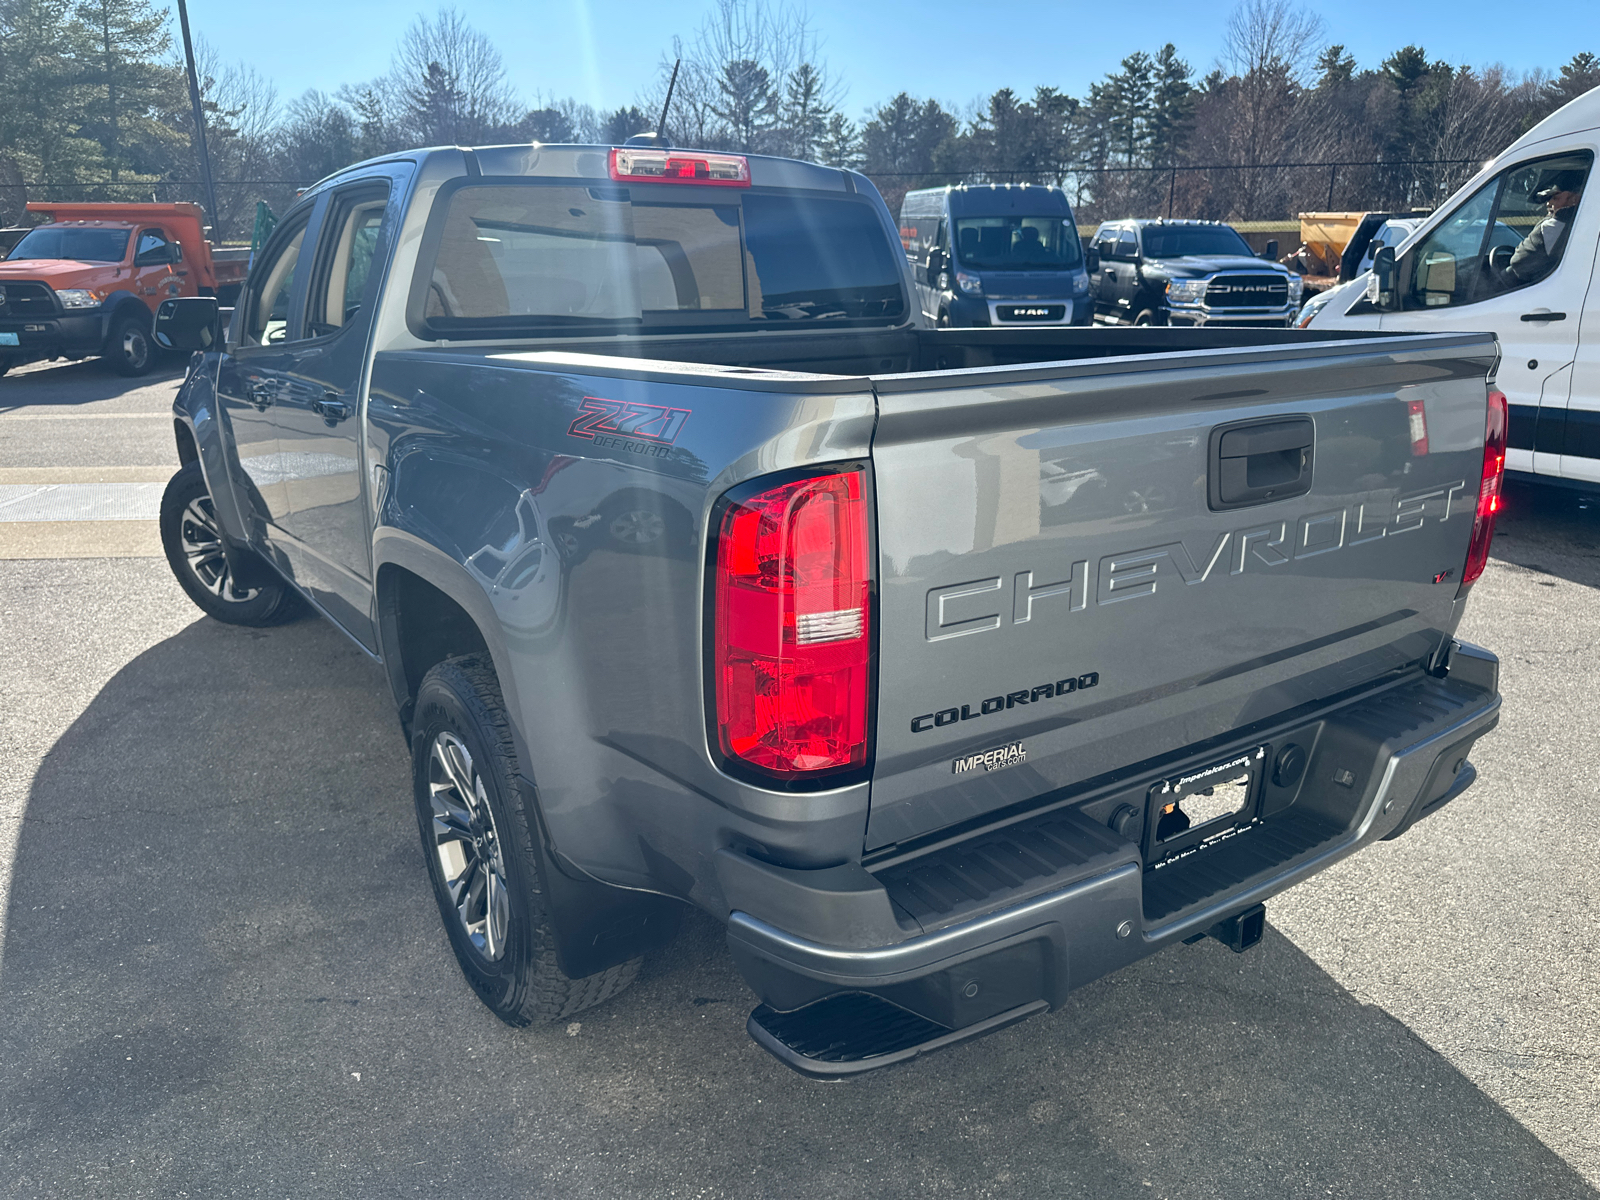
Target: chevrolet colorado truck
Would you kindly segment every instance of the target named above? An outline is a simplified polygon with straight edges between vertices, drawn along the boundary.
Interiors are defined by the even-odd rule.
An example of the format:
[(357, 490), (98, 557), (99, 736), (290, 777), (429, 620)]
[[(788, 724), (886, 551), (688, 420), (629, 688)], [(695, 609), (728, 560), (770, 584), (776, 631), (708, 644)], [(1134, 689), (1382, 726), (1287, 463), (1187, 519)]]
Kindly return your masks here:
[(1265, 900), (1349, 854), (1402, 833), (1462, 794), (1475, 777), (1468, 752), (1498, 721), (1497, 658), (1452, 636), (1487, 555), (1499, 496), (1505, 429), (1493, 336), (1324, 334), (1278, 329), (935, 329), (919, 313), (894, 221), (865, 176), (795, 161), (653, 148), (525, 145), (406, 153), (344, 169), (301, 196), (260, 253), (225, 331), (214, 299), (175, 298), (157, 312), (156, 341), (194, 353), (174, 408), (180, 468), (162, 500), (161, 536), (177, 579), (202, 610), (223, 621), (268, 626), (309, 605), (384, 667), (411, 751), (417, 820), (430, 880), (453, 952), (479, 998), (509, 1024), (565, 1018), (618, 992), (691, 904), (724, 921), (734, 962), (757, 996), (748, 1031), (787, 1066), (826, 1079), (902, 1061), (1057, 1006), (1071, 989), (1171, 945), (1211, 935), (1242, 951), (1261, 939)]
[(0, 376), (12, 367), (39, 360), (102, 356), (115, 371), (131, 377), (146, 374), (155, 362), (149, 334), (154, 312), (160, 302), (175, 296), (214, 296), (231, 305), (248, 269), (248, 250), (215, 250), (205, 238), (202, 209), (193, 203), (28, 203), (27, 209), (51, 219), (25, 232), (0, 263)]

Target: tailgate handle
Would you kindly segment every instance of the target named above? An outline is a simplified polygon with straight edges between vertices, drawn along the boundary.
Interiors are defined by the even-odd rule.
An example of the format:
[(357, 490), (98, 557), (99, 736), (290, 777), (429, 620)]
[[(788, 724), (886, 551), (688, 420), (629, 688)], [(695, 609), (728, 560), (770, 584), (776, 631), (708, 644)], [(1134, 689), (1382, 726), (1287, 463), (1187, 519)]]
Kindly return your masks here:
[(1212, 430), (1208, 479), (1208, 498), (1210, 509), (1217, 511), (1268, 503), (1303, 495), (1311, 489), (1314, 449), (1314, 423), (1310, 417), (1277, 418), (1235, 423)]

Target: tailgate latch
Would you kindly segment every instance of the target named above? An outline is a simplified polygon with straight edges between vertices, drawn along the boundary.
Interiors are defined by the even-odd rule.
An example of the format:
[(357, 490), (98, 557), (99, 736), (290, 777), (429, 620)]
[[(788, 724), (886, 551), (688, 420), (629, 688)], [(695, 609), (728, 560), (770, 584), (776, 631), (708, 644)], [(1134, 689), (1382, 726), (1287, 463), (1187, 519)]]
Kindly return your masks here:
[(1223, 511), (1268, 503), (1303, 495), (1311, 490), (1314, 453), (1314, 423), (1309, 416), (1259, 418), (1217, 427), (1211, 431), (1208, 474), (1208, 503), (1211, 511)]

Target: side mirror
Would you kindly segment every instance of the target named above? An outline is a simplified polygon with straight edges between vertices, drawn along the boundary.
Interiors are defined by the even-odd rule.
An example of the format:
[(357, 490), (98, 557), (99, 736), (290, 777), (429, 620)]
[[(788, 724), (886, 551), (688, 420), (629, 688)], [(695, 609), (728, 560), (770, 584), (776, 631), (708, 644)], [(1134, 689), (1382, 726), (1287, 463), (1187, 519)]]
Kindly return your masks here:
[(221, 341), (218, 302), (214, 297), (178, 297), (165, 300), (158, 307), (154, 321), (153, 336), (157, 344), (165, 349), (191, 352), (208, 350)]
[(1099, 273), (1100, 267), (1100, 254), (1098, 248), (1092, 246), (1085, 251), (1085, 258), (1086, 270), (1091, 274)]
[(1385, 246), (1379, 248), (1374, 257), (1371, 277), (1368, 284), (1367, 299), (1377, 307), (1384, 308), (1392, 306), (1396, 271), (1396, 259), (1393, 247)]
[(1261, 256), (1268, 261), (1277, 261), (1279, 254), (1279, 242), (1275, 239), (1271, 239), (1266, 242), (1265, 250)]
[(939, 273), (947, 269), (948, 264), (946, 252), (937, 247), (933, 247), (928, 250), (925, 266), (928, 282), (932, 283)]

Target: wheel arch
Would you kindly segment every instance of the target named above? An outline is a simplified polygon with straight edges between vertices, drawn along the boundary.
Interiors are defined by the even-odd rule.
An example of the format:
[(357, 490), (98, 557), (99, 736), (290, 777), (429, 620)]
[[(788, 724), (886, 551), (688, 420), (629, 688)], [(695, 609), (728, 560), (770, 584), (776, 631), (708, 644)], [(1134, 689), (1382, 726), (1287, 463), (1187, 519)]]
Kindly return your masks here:
[(429, 668), (448, 658), (472, 654), (485, 654), (501, 680), (520, 758), (527, 762), (527, 747), (522, 743), (520, 714), (514, 688), (509, 686), (507, 654), (492, 607), (482, 588), (452, 556), (410, 534), (388, 529), (375, 550), (375, 595), (380, 653), (399, 712), (408, 733), (418, 687)]

